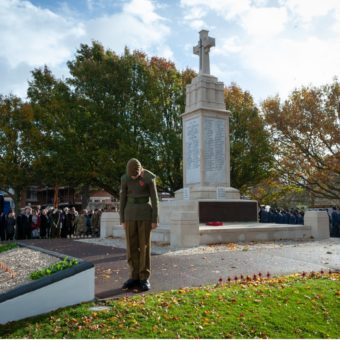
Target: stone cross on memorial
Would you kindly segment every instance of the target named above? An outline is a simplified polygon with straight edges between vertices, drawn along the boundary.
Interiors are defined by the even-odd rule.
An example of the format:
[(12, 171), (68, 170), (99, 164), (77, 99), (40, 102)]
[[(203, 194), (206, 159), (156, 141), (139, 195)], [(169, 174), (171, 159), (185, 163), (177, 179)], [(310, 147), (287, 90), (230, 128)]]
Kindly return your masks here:
[(206, 30), (202, 30), (199, 32), (200, 36), (200, 41), (199, 39), (198, 45), (193, 48), (193, 53), (197, 55), (199, 55), (199, 73), (202, 74), (210, 74), (210, 65), (209, 56), (210, 48), (214, 46), (215, 46), (215, 39), (208, 36), (208, 31)]

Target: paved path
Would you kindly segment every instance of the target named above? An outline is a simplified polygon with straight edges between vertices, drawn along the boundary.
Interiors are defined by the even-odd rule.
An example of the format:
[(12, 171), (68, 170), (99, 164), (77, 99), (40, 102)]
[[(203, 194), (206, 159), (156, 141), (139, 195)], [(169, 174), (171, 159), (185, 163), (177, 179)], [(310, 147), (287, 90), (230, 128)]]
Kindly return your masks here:
[[(163, 291), (185, 287), (193, 287), (216, 283), (220, 277), (225, 280), (228, 276), (233, 277), (237, 275), (252, 275), (260, 272), (265, 273), (269, 272), (273, 275), (286, 274), (305, 271), (319, 271), (323, 269), (330, 269), (340, 271), (340, 238), (333, 238), (325, 241), (268, 243), (258, 244), (247, 244), (237, 245), (233, 244), (201, 247), (183, 251), (170, 252), (160, 255), (152, 255), (152, 261), (151, 292)], [(95, 265), (96, 277), (96, 297), (100, 299), (105, 298), (112, 298), (127, 295), (120, 288), (122, 284), (128, 277), (128, 269), (125, 256), (125, 250), (114, 246), (104, 245), (67, 239), (55, 239), (53, 240), (30, 240), (24, 242), (46, 249), (87, 260)]]

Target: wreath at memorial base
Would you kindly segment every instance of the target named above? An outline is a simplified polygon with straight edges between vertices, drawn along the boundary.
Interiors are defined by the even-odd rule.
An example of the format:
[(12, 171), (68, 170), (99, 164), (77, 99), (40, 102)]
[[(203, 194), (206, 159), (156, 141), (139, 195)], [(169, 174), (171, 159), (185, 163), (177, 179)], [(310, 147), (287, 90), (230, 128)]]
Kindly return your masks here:
[(211, 222), (207, 222), (206, 225), (211, 226), (223, 226), (223, 222), (219, 221), (213, 221)]

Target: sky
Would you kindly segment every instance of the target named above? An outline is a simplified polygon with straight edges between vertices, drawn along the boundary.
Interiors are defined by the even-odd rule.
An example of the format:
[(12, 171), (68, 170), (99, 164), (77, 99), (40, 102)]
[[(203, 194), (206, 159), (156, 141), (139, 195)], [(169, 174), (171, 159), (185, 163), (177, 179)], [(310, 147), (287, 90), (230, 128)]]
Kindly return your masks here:
[(58, 78), (65, 79), (68, 75), (67, 61), (75, 58), (76, 52), (82, 43), (90, 44), (94, 40), (99, 41), (106, 48), (122, 55), (125, 45), (131, 50), (142, 50), (150, 57), (155, 55), (169, 59), (175, 63), (177, 69), (182, 70), (188, 67), (198, 71), (199, 59), (193, 52), (193, 46), (197, 45), (200, 29), (208, 30), (210, 36), (216, 38), (216, 46), (211, 48), (210, 56), (211, 74), (215, 76), (227, 86), (233, 82), (252, 94), (257, 104), (270, 96), (278, 95), (284, 99), (295, 89), (304, 86), (318, 86), (332, 82), (335, 77), (340, 77), (340, 0), (24, 0), (0, 0), (0, 94), (4, 95), (13, 94), (25, 98), (28, 84), (33, 69), (47, 65)]

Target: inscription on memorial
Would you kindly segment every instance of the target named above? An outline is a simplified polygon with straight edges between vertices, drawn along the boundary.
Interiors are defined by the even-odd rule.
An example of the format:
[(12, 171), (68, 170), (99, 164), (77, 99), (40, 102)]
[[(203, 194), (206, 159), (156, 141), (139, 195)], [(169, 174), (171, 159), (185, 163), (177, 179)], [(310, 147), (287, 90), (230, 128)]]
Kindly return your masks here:
[(205, 181), (211, 184), (218, 183), (222, 183), (226, 181), (226, 122), (224, 119), (205, 117), (204, 120), (204, 153), (205, 175)]
[(200, 118), (195, 118), (188, 120), (184, 121), (184, 151), (186, 166), (186, 171), (185, 176), (187, 184), (200, 183), (200, 149), (201, 123)]

